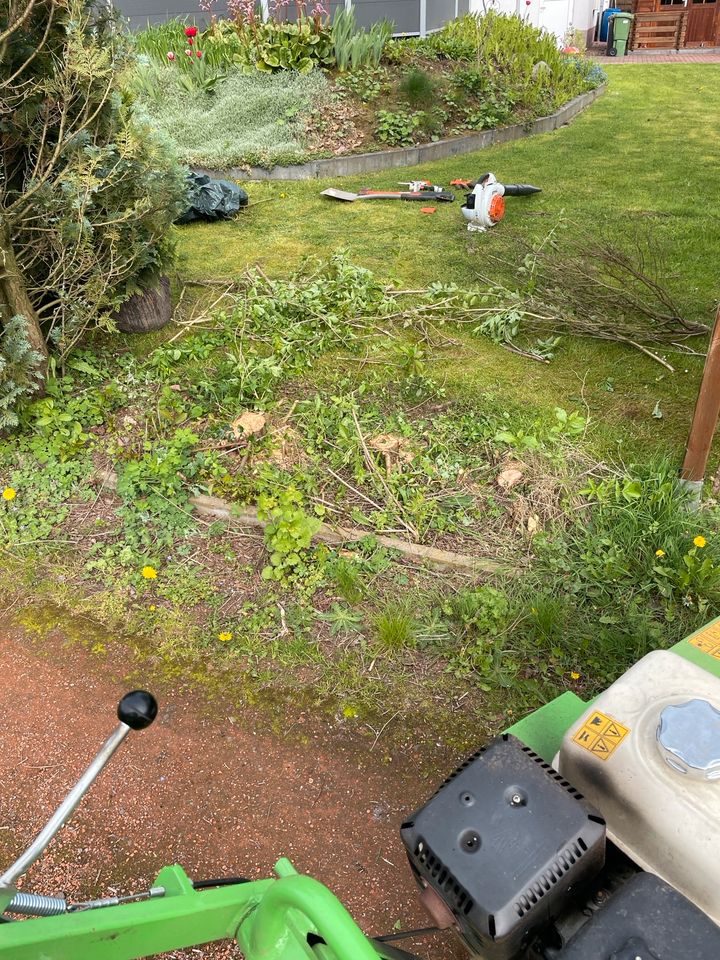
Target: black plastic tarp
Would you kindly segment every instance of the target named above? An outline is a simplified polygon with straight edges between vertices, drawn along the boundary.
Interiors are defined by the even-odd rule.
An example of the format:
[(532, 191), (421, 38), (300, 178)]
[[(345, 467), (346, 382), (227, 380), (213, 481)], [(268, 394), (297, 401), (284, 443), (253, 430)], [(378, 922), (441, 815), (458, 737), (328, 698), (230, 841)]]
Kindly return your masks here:
[(188, 176), (188, 210), (175, 222), (182, 224), (197, 220), (209, 220), (226, 219), (235, 215), (240, 209), (248, 204), (248, 194), (236, 184), (228, 180), (214, 179), (207, 175), (191, 172)]

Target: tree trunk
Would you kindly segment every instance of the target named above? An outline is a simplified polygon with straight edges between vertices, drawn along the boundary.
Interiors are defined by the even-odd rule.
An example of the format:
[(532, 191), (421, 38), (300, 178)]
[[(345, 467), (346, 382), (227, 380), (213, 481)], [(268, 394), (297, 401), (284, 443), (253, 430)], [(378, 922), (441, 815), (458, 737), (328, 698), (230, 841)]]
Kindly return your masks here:
[(159, 329), (169, 323), (172, 315), (172, 305), (169, 279), (163, 276), (155, 287), (131, 296), (119, 309), (116, 316), (116, 321), (118, 329), (124, 332), (132, 332), (143, 333)]
[(6, 223), (0, 223), (0, 307), (1, 319), (7, 321), (18, 315), (25, 317), (28, 342), (42, 358), (39, 367), (44, 380), (47, 376), (49, 353), (39, 320), (27, 292), (24, 281), (13, 251), (9, 228)]

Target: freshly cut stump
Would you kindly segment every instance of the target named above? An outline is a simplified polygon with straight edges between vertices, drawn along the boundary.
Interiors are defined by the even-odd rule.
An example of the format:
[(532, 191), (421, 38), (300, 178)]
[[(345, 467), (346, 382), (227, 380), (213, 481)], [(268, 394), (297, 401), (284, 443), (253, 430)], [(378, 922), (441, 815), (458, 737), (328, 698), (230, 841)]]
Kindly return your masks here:
[(159, 329), (163, 327), (170, 322), (172, 311), (170, 284), (168, 277), (162, 277), (156, 286), (141, 293), (132, 295), (120, 308), (116, 316), (116, 321), (118, 329), (123, 332), (134, 333), (143, 333)]

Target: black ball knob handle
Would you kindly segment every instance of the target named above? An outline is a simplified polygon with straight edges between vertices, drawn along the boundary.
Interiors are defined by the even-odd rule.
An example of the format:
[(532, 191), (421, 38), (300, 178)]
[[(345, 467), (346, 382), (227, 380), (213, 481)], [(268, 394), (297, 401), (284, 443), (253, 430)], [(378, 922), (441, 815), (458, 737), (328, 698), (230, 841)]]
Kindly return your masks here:
[(118, 705), (117, 714), (119, 720), (134, 730), (142, 730), (151, 725), (158, 713), (158, 702), (151, 693), (141, 690), (135, 690), (127, 693), (123, 696)]

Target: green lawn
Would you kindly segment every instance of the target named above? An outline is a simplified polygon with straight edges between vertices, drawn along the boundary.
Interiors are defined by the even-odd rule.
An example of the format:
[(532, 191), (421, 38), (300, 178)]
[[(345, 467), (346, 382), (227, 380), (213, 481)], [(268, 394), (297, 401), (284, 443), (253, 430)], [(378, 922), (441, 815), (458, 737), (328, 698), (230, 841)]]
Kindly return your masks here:
[[(508, 256), (515, 237), (540, 238), (562, 217), (579, 236), (623, 237), (629, 232), (651, 232), (653, 244), (668, 268), (664, 280), (689, 318), (710, 322), (719, 292), (720, 214), (716, 199), (720, 194), (720, 117), (714, 95), (720, 81), (720, 65), (651, 65), (611, 66), (609, 90), (571, 125), (551, 134), (529, 138), (459, 158), (332, 184), (349, 189), (362, 186), (390, 186), (400, 179), (427, 178), (443, 185), (458, 177), (474, 178), (489, 168), (506, 182), (532, 182), (542, 187), (544, 193), (530, 199), (509, 200), (506, 220), (490, 234), (468, 235), (457, 204), (440, 206), (432, 218), (421, 214), (417, 205), (401, 203), (340, 204), (318, 196), (330, 182), (252, 183), (248, 187), (252, 201), (278, 198), (253, 208), (237, 222), (192, 226), (182, 230), (183, 273), (198, 277), (232, 275), (256, 263), (271, 275), (283, 276), (308, 254), (323, 257), (344, 246), (355, 260), (404, 287), (416, 287), (440, 279), (467, 285), (498, 267), (489, 267), (483, 255)], [(471, 397), (489, 390), (511, 407), (545, 417), (556, 405), (570, 408), (587, 405), (597, 425), (589, 440), (604, 457), (618, 450), (625, 457), (658, 449), (680, 456), (702, 367), (700, 359), (669, 354), (677, 373), (673, 374), (628, 348), (566, 336), (558, 358), (548, 367), (511, 355), (493, 344), (470, 341), (435, 360), (433, 374), (444, 378), (450, 395)], [(650, 416), (658, 400), (664, 415), (661, 421)], [(509, 263), (504, 278), (513, 276)]]
[[(612, 67), (609, 91), (569, 128), (457, 160), (368, 178), (372, 186), (420, 176), (442, 183), (492, 170), (503, 180), (538, 183), (541, 196), (508, 201), (508, 218), (489, 234), (468, 234), (456, 203), (427, 218), (414, 203), (339, 204), (318, 197), (324, 182), (249, 185), (256, 205), (234, 223), (182, 227), (180, 278), (204, 280), (241, 274), (254, 263), (276, 277), (288, 277), (307, 254), (325, 258), (345, 247), (359, 267), (336, 258), (331, 267), (275, 284), (256, 276), (184, 337), (174, 325), (149, 336), (98, 336), (71, 362), (11, 441), (0, 441), (0, 486), (14, 491), (0, 506), (0, 548), (8, 573), (0, 592), (16, 623), (41, 639), (51, 629), (88, 644), (97, 657), (117, 656), (115, 637), (127, 638), (141, 670), (173, 682), (191, 682), (270, 704), (324, 703), (334, 717), (387, 716), (388, 705), (457, 728), (459, 711), (446, 708), (460, 695), (469, 741), (566, 688), (590, 695), (651, 649), (672, 643), (720, 612), (720, 542), (712, 508), (689, 515), (675, 481), (703, 360), (672, 352), (675, 373), (629, 347), (565, 335), (555, 360), (546, 366), (446, 326), (454, 340), (417, 346), (362, 266), (408, 290), (445, 280), (472, 287), (483, 274), (507, 282), (516, 275), (510, 252), (519, 240), (543, 238), (561, 219), (576, 238), (615, 238), (651, 228), (653, 251), (668, 262), (665, 280), (688, 319), (711, 321), (717, 295), (719, 167), (713, 161), (720, 125), (708, 95), (720, 66)], [(475, 578), (402, 560), (376, 540), (378, 533), (498, 562), (496, 573)], [(265, 530), (192, 516), (188, 498), (196, 494), (220, 495), (235, 507), (260, 508)], [(337, 549), (309, 544), (319, 517), (365, 534), (362, 543)], [(247, 440), (237, 433), (241, 414), (262, 411), (265, 433)], [(105, 465), (118, 473), (115, 495), (91, 483)], [(523, 482), (509, 490), (501, 480), (511, 468)], [(615, 476), (594, 461), (626, 464)], [(581, 416), (554, 416), (556, 406)]]

